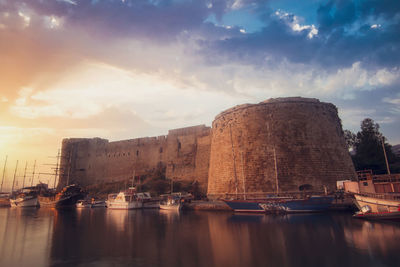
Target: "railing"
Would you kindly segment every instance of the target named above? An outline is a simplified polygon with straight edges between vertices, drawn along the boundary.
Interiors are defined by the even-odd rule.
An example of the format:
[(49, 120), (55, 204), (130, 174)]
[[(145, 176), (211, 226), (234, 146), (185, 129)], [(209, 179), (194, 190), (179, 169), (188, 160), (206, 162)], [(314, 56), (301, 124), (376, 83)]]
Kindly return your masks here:
[(357, 171), (357, 177), (358, 181), (372, 180), (374, 183), (377, 182), (400, 182), (400, 174), (390, 174), (374, 175), (372, 172), (372, 170), (365, 170), (363, 171)]

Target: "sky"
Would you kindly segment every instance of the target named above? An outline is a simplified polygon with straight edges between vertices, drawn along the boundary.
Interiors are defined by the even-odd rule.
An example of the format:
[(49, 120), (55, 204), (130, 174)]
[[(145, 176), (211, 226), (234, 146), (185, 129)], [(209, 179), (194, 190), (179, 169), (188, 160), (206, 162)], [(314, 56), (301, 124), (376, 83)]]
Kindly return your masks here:
[[(33, 161), (37, 160), (37, 172), (49, 173), (53, 164), (63, 138), (76, 137), (102, 137), (111, 141), (148, 136), (164, 135), (171, 129), (203, 124), (210, 126), (215, 116), (222, 111), (239, 104), (260, 102), (269, 98), (297, 96), (316, 98), (337, 105), (344, 129), (358, 132), (361, 120), (368, 117), (379, 123), (381, 131), (392, 145), (400, 144), (400, 3), (396, 0), (335, 1), (259, 0), (8, 0), (0, 0), (0, 176), (7, 156), (6, 187), (10, 185), (18, 159), (17, 179), (20, 186), (26, 162), (28, 174), (33, 171)], [(35, 179), (51, 183), (51, 176), (42, 175)]]

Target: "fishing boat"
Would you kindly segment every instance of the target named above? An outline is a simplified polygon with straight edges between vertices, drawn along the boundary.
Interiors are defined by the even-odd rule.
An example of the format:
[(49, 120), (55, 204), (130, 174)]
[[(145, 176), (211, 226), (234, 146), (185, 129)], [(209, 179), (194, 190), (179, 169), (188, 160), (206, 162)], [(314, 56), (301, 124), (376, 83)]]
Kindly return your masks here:
[(181, 210), (182, 206), (182, 201), (183, 199), (181, 197), (172, 195), (168, 195), (163, 201), (160, 202), (159, 208), (163, 210), (173, 210), (177, 211)]
[(77, 202), (78, 200), (82, 198), (83, 194), (80, 187), (74, 184), (65, 187), (59, 192), (58, 193), (49, 190), (45, 192), (43, 192), (38, 196), (39, 204), (42, 207), (61, 207), (74, 206)]
[(400, 220), (400, 194), (393, 194), (384, 193), (380, 194), (366, 193), (362, 193), (358, 194), (354, 194), (355, 199), (355, 203), (359, 210), (356, 214), (352, 215), (356, 218), (368, 219), (389, 220)]
[(315, 195), (300, 198), (290, 197), (291, 196), (280, 197), (274, 196), (262, 199), (252, 200), (223, 200), (226, 204), (236, 212), (244, 212), (267, 213), (290, 213), (313, 212), (322, 212), (328, 210), (331, 205), (334, 198), (333, 196)]
[(116, 195), (114, 194), (110, 194), (107, 201), (107, 208), (112, 209), (121, 209), (125, 210), (132, 209), (139, 209), (143, 207), (143, 202), (140, 200), (138, 198), (134, 191), (135, 190), (128, 190), (126, 191), (122, 191)]

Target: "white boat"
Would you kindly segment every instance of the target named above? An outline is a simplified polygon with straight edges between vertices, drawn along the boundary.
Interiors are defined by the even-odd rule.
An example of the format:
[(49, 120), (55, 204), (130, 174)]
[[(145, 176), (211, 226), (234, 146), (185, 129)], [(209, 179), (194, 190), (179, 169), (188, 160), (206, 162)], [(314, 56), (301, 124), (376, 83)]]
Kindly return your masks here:
[(38, 200), (37, 196), (21, 196), (14, 199), (10, 199), (10, 203), (11, 207), (35, 207), (39, 206)]
[(107, 207), (110, 209), (125, 209), (123, 210), (132, 209), (139, 209), (143, 207), (143, 202), (139, 200), (138, 199), (135, 193), (131, 192), (127, 191), (129, 192), (121, 192), (117, 194), (114, 199), (114, 194), (109, 195), (109, 197), (107, 201)]
[(181, 210), (182, 206), (181, 198), (179, 198), (172, 196), (168, 196), (166, 200), (161, 202), (160, 203), (160, 209), (167, 210), (173, 210), (177, 211)]
[(36, 187), (27, 187), (29, 188), (24, 188), (20, 191), (10, 198), (10, 203), (11, 207), (35, 207), (39, 206), (38, 197), (38, 188)]

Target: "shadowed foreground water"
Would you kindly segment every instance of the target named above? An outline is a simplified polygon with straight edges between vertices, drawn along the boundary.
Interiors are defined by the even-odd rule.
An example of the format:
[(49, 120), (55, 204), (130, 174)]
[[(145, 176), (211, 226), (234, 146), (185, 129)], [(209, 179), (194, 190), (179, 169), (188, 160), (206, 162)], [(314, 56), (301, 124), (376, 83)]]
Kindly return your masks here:
[(5, 208), (0, 210), (0, 266), (208, 266), (368, 266), (400, 266), (400, 224), (363, 221), (351, 218), (351, 214), (347, 213), (273, 216), (269, 215), (235, 215), (230, 213), (190, 212), (177, 213), (169, 211), (147, 210), (128, 210), (86, 209), (82, 210), (68, 209), (63, 210), (47, 209), (15, 209)]

